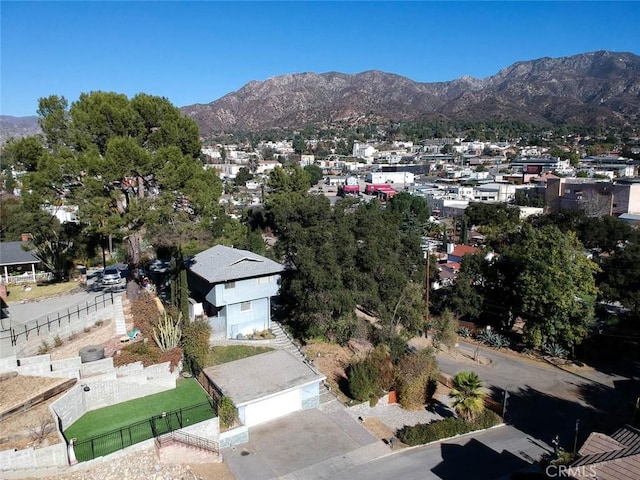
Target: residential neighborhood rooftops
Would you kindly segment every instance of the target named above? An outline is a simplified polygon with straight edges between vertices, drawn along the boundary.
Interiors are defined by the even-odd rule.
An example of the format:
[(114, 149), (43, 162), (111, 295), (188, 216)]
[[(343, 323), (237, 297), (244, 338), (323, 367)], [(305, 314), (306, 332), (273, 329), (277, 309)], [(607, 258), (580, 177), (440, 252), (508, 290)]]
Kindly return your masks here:
[[(632, 480), (640, 478), (640, 430), (631, 426), (627, 425), (610, 436), (599, 433), (592, 433), (578, 452), (578, 458), (571, 465), (575, 478), (593, 478), (594, 471), (598, 479), (607, 480), (618, 480), (625, 479)], [(575, 468), (585, 466), (590, 468), (581, 469)]]
[(14, 242), (0, 242), (0, 266), (2, 266), (36, 264), (40, 262), (39, 258), (29, 251), (24, 250), (22, 246), (27, 244), (24, 242), (16, 241)]
[(295, 388), (325, 380), (325, 376), (317, 372), (310, 366), (283, 350), (276, 350), (204, 369), (204, 373), (221, 389), (223, 394), (230, 397), (236, 406), (240, 406), (256, 400), (266, 398)]
[(221, 245), (217, 245), (194, 256), (191, 263), (190, 270), (210, 283), (215, 284), (246, 278), (258, 277), (280, 273), (285, 270), (284, 266), (272, 260), (249, 251), (231, 248)]

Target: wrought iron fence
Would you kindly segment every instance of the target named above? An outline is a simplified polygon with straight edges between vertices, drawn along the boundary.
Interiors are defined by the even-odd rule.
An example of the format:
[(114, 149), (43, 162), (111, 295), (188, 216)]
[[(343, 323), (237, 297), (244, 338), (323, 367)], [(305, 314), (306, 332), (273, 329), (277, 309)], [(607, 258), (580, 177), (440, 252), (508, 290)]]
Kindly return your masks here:
[(217, 403), (211, 398), (209, 401), (172, 411), (166, 412), (132, 424), (98, 435), (85, 439), (66, 439), (67, 443), (73, 440), (74, 453), (78, 461), (86, 461), (115, 452), (135, 444), (211, 418), (217, 416)]
[(114, 303), (114, 297), (112, 291), (96, 296), (91, 302), (87, 301), (83, 306), (79, 304), (67, 309), (47, 316), (32, 320), (22, 325), (14, 327), (4, 328), (0, 331), (0, 341), (11, 339), (11, 346), (16, 346), (19, 341), (27, 341), (30, 335), (35, 334), (39, 336), (42, 330), (46, 329), (47, 333), (51, 332), (53, 328), (60, 328), (63, 322), (68, 323), (75, 319), (77, 320), (84, 316), (88, 316), (92, 311), (96, 311)]

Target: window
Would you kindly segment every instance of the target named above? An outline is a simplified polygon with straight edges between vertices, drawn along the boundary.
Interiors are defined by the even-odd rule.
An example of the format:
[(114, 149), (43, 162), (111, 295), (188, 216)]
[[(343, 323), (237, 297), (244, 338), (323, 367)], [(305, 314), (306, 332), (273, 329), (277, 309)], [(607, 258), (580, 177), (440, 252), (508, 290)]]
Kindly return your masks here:
[(245, 302), (241, 302), (240, 307), (240, 311), (243, 312), (251, 311), (251, 301), (247, 301)]
[(224, 288), (227, 289), (231, 289), (235, 288), (235, 282), (228, 282), (224, 284)]

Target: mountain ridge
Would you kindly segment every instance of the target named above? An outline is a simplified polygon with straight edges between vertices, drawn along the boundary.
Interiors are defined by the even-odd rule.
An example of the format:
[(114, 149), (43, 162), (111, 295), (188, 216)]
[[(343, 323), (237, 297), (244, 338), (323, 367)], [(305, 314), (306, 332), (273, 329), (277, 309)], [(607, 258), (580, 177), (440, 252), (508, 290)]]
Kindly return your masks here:
[[(180, 107), (181, 112), (198, 122), (203, 137), (225, 132), (283, 129), (299, 129), (308, 125), (329, 126), (344, 124), (376, 124), (401, 121), (440, 120), (461, 120), (472, 121), (511, 120), (546, 125), (563, 124), (640, 127), (640, 56), (633, 53), (600, 50), (563, 57), (548, 57), (516, 62), (487, 77), (477, 78), (467, 75), (449, 81), (437, 82), (418, 82), (397, 74), (374, 70), (348, 74), (332, 71), (318, 74), (313, 72), (291, 73), (271, 77), (263, 81), (253, 80), (214, 101)], [(36, 117), (0, 116), (0, 140), (40, 133)]]
[(559, 123), (637, 125), (640, 119), (640, 56), (629, 52), (612, 52), (603, 50), (564, 57), (549, 57), (517, 62), (500, 70), (494, 75), (480, 79), (467, 76), (444, 82), (417, 82), (397, 74), (373, 70), (352, 74), (329, 72), (317, 74), (312, 72), (283, 74), (260, 81), (251, 81), (239, 89), (209, 103), (182, 107), (181, 111), (197, 121), (204, 135), (225, 131), (260, 130), (279, 128), (300, 128), (308, 124), (322, 125), (365, 118), (386, 121), (433, 119), (472, 120), (510, 119), (550, 125)]

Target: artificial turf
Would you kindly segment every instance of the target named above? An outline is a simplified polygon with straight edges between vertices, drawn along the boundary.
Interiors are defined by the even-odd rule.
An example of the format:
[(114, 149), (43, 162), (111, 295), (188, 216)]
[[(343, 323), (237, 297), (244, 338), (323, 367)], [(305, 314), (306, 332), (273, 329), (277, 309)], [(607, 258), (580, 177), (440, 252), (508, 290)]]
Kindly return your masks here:
[[(178, 379), (176, 388), (174, 389), (87, 412), (63, 432), (67, 439), (75, 438), (79, 440), (88, 438), (148, 419), (154, 416), (167, 412), (178, 410), (208, 401), (208, 396), (197, 381), (192, 378)], [(189, 418), (184, 422), (189, 424), (215, 417), (215, 410), (205, 408), (206, 413), (210, 411), (210, 415), (204, 414), (198, 408), (198, 413), (194, 412), (193, 418)]]

